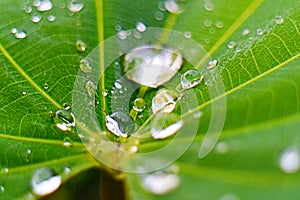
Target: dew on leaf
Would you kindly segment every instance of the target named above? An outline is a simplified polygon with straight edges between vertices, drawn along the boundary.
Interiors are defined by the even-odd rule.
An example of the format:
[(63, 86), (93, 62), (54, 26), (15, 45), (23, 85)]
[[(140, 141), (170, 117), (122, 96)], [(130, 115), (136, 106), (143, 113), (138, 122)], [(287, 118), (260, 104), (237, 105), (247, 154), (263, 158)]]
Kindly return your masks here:
[(13, 34), (15, 34), (17, 32), (17, 28), (11, 28), (10, 32)]
[(235, 41), (230, 41), (228, 45), (226, 46), (230, 49), (234, 48), (237, 44)]
[(134, 124), (130, 117), (124, 113), (120, 111), (117, 111), (105, 117), (106, 122), (106, 126), (109, 131), (115, 135), (121, 137), (128, 137), (129, 134), (133, 131), (134, 125)]
[(23, 96), (27, 95), (27, 93), (28, 92), (24, 91), (22, 93)]
[(52, 0), (35, 0), (34, 2), (34, 6), (36, 6), (38, 11), (44, 12), (42, 11), (48, 11), (52, 9), (53, 5), (51, 1)]
[(31, 152), (32, 154), (31, 149), (26, 149), (25, 154), (24, 152), (25, 158), (25, 159), (28, 163), (30, 160), (31, 154)]
[(94, 82), (89, 80), (88, 82), (87, 80), (86, 87), (87, 91), (90, 97), (94, 98), (95, 94), (96, 94), (97, 86)]
[(4, 166), (3, 171), (5, 174), (9, 173), (9, 168), (5, 167)]
[(122, 29), (121, 25), (117, 24), (115, 26), (115, 30), (118, 31), (120, 31)]
[(213, 11), (214, 9), (214, 4), (212, 2), (208, 1), (207, 0), (204, 4), (204, 6), (205, 10), (209, 11)]
[(298, 149), (294, 147), (290, 147), (286, 149), (285, 149), (280, 158), (280, 162), (279, 162), (281, 170), (286, 173), (294, 173), (298, 171), (300, 167), (300, 155)]
[(71, 168), (67, 166), (64, 168), (64, 173), (67, 174), (71, 173)]
[(71, 0), (71, 1), (68, 5), (69, 12), (70, 11), (74, 13), (81, 12), (79, 11), (83, 10), (84, 6), (85, 5), (81, 2), (77, 0)]
[(84, 58), (79, 61), (80, 63), (80, 69), (82, 72), (89, 73), (92, 71), (92, 66), (90, 60), (86, 58)]
[(139, 22), (136, 24), (136, 28), (139, 32), (143, 32), (146, 31), (146, 27), (147, 28), (145, 24), (143, 22)]
[(184, 34), (185, 38), (191, 38), (192, 37), (192, 33), (190, 31), (186, 31)]
[(53, 114), (53, 118), (55, 125), (56, 123), (56, 127), (63, 131), (72, 131), (75, 126), (75, 118), (73, 114), (66, 110), (58, 110)]
[(38, 168), (33, 174), (31, 181), (31, 186), (32, 192), (36, 195), (40, 196), (44, 196), (49, 194), (55, 191), (60, 187), (61, 183), (61, 176), (55, 175), (53, 171), (50, 168), (46, 167), (41, 167), (43, 168)]
[(154, 18), (159, 21), (160, 21), (164, 19), (164, 13), (163, 13), (159, 11), (157, 11), (156, 13), (155, 11)]
[(32, 7), (31, 6), (27, 6), (25, 10), (26, 13), (31, 13), (32, 11)]
[(63, 103), (64, 110), (68, 111), (69, 109), (70, 111), (71, 105), (69, 103)]
[(206, 27), (210, 27), (212, 25), (212, 21), (208, 19), (207, 18), (204, 22), (204, 24)]
[(71, 138), (69, 137), (65, 137), (63, 141), (63, 145), (67, 147), (71, 147), (73, 145), (72, 142), (73, 142)]
[(87, 47), (86, 43), (79, 39), (76, 41), (76, 48), (78, 52), (84, 52), (85, 51)]
[(5, 191), (5, 190), (4, 186), (0, 185), (0, 193), (4, 193)]
[(217, 21), (215, 24), (216, 27), (219, 28), (223, 28), (223, 26), (224, 26), (222, 21)]
[(217, 153), (221, 154), (225, 154), (229, 151), (229, 147), (227, 143), (223, 142), (220, 142), (216, 144), (215, 149)]
[(250, 33), (250, 29), (246, 28), (244, 30), (243, 28), (242, 35), (244, 36), (248, 35)]
[(179, 6), (176, 2), (175, 0), (168, 0), (164, 2), (164, 5), (165, 9), (171, 13), (175, 13), (179, 12)]
[(145, 103), (144, 99), (140, 98), (136, 98), (133, 103), (133, 107), (132, 107), (135, 111), (140, 112), (142, 112), (143, 111), (145, 107)]
[(278, 24), (282, 24), (284, 21), (283, 17), (278, 15), (278, 16), (275, 17), (275, 23)]
[(209, 61), (207, 67), (205, 67), (209, 70), (210, 70), (216, 67), (218, 63), (218, 61), (214, 59), (214, 60)]
[(32, 16), (31, 21), (35, 23), (36, 23), (40, 22), (42, 18), (41, 15), (40, 15), (37, 13), (36, 13)]
[(102, 93), (102, 94), (105, 98), (108, 94), (108, 91), (107, 90), (103, 90)]
[(166, 89), (162, 89), (158, 91), (152, 99), (152, 103), (151, 107), (152, 111), (154, 114), (160, 112), (168, 113), (172, 112), (175, 108), (176, 104), (176, 100), (175, 100), (177, 96), (176, 97), (175, 93), (170, 90)]
[(188, 70), (183, 74), (181, 76), (181, 86), (184, 90), (189, 89), (197, 85), (202, 81), (204, 77), (203, 76), (198, 70), (195, 70), (191, 69), (193, 70)]
[(256, 34), (260, 36), (264, 34), (263, 30), (259, 28), (260, 29), (256, 29)]
[(121, 80), (116, 80), (114, 83), (115, 88), (120, 89), (124, 88), (123, 87)]
[(172, 113), (170, 114), (162, 113), (158, 113), (153, 119), (151, 122), (151, 134), (154, 139), (164, 139), (169, 137), (173, 135), (182, 127), (183, 123), (183, 122), (178, 115)]
[(127, 32), (124, 30), (122, 30), (118, 32), (118, 35), (119, 39), (124, 40), (127, 38)]
[(169, 48), (151, 45), (143, 45), (133, 49), (129, 53), (125, 55), (124, 62), (124, 67), (125, 75), (128, 79), (145, 86), (156, 88), (170, 80), (177, 72), (181, 68), (182, 62), (182, 57), (180, 54)]
[(56, 20), (56, 17), (53, 15), (49, 15), (47, 19), (48, 19), (48, 21), (52, 22)]

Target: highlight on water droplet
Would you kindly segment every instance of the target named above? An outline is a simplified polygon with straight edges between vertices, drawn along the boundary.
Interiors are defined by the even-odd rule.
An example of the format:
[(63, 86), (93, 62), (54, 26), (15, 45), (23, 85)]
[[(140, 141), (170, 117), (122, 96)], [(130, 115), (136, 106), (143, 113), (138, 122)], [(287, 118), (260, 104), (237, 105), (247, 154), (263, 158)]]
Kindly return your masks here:
[(184, 90), (192, 88), (199, 84), (203, 79), (205, 77), (197, 70), (191, 69), (193, 70), (188, 70), (183, 74), (181, 76), (181, 86)]
[(66, 110), (58, 110), (53, 114), (53, 118), (55, 125), (56, 123), (56, 127), (62, 131), (66, 131), (64, 132), (70, 131), (68, 132), (72, 131), (75, 126), (75, 116), (73, 114)]
[(49, 86), (47, 82), (45, 83), (44, 83), (43, 87), (46, 91), (49, 87)]
[(294, 173), (298, 171), (300, 167), (300, 156), (298, 148), (294, 147), (287, 147), (289, 148), (285, 149), (280, 158), (279, 164), (282, 171), (286, 173)]
[(76, 48), (78, 52), (84, 52), (85, 51), (87, 47), (86, 43), (79, 39), (77, 40), (76, 41)]
[(178, 132), (181, 127), (183, 126), (183, 122), (178, 115), (172, 113), (166, 114), (168, 113), (158, 113), (153, 119), (151, 122), (151, 134), (154, 139), (164, 139), (169, 137), (173, 135)]
[(106, 123), (106, 128), (112, 133), (116, 136), (121, 137), (128, 137), (129, 134), (131, 134), (134, 128), (134, 124), (131, 118), (126, 114), (120, 111), (117, 111), (105, 117)]
[(284, 21), (283, 17), (279, 15), (277, 16), (275, 16), (275, 23), (278, 24), (282, 24)]
[(145, 24), (143, 22), (139, 22), (136, 24), (136, 28), (139, 32), (143, 32), (146, 31), (146, 27), (147, 28)]
[(53, 5), (51, 1), (52, 0), (35, 0), (34, 2), (34, 6), (36, 6), (38, 11), (44, 12), (42, 11), (48, 11), (52, 9)]
[(92, 66), (90, 60), (86, 58), (84, 58), (80, 60), (80, 70), (86, 73), (90, 73), (92, 70)]
[(35, 23), (36, 23), (40, 22), (42, 18), (41, 15), (40, 15), (37, 13), (36, 13), (32, 16), (31, 21)]
[(206, 27), (210, 27), (212, 25), (212, 21), (208, 19), (207, 18), (204, 22), (204, 24)]
[(177, 72), (181, 68), (182, 62), (182, 56), (174, 50), (170, 48), (153, 45), (143, 45), (133, 49), (125, 55), (124, 62), (124, 69), (125, 75), (128, 79), (145, 86), (156, 88), (161, 85), (169, 81)]
[(209, 60), (207, 67), (206, 66), (207, 70), (210, 70), (216, 67), (218, 63), (219, 62), (215, 59), (210, 61)]
[(74, 13), (81, 12), (79, 11), (83, 10), (84, 6), (85, 5), (81, 2), (77, 0), (71, 0), (71, 1), (68, 5), (69, 12), (70, 11)]
[(65, 137), (63, 141), (63, 145), (67, 147), (71, 147), (73, 145), (72, 142), (73, 142), (71, 138), (69, 137)]
[(168, 0), (164, 2), (164, 5), (165, 9), (171, 13), (175, 13), (179, 12), (179, 6), (175, 0)]
[(145, 108), (145, 103), (144, 99), (140, 98), (136, 98), (133, 103), (133, 104), (132, 108), (136, 111), (138, 112), (142, 112)]
[(31, 186), (32, 192), (36, 195), (40, 196), (44, 196), (49, 194), (55, 191), (60, 187), (61, 183), (61, 176), (55, 175), (55, 174), (50, 168), (46, 167), (41, 167), (43, 168), (38, 168), (33, 174), (31, 181)]
[(47, 21), (54, 22), (56, 19), (57, 18), (53, 15), (49, 15), (47, 19), (49, 20)]
[(154, 114), (159, 112), (170, 113), (175, 109), (176, 105), (176, 100), (177, 96), (176, 96), (175, 92), (172, 91), (167, 89), (160, 89), (152, 99), (152, 103), (151, 107), (152, 111)]
[(23, 96), (27, 95), (27, 93), (28, 92), (24, 91), (22, 93)]

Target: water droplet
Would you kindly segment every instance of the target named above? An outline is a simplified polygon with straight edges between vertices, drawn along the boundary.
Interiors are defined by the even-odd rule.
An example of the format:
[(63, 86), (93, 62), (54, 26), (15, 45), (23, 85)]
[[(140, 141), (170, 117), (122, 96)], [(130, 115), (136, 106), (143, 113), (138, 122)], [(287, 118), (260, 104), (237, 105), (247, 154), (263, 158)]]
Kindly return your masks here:
[(210, 27), (212, 25), (212, 21), (207, 19), (207, 20), (204, 21), (204, 25), (207, 27)]
[(229, 151), (229, 147), (228, 147), (227, 143), (223, 142), (219, 142), (219, 144), (218, 142), (215, 148), (216, 152), (220, 154), (225, 154)]
[(0, 193), (4, 193), (5, 191), (5, 190), (4, 186), (0, 185)]
[(48, 21), (52, 22), (55, 21), (56, 17), (53, 15), (49, 15), (48, 17)]
[(65, 137), (63, 143), (63, 145), (67, 147), (71, 147), (73, 145), (72, 142), (73, 142), (71, 138), (69, 137)]
[(64, 173), (67, 174), (69, 174), (71, 172), (71, 168), (67, 166), (64, 168)]
[(21, 30), (17, 30), (15, 34), (15, 38), (22, 39), (27, 37), (27, 36), (26, 32)]
[(281, 24), (285, 21), (284, 20), (282, 16), (276, 16), (275, 19), (275, 23), (277, 24)]
[(155, 11), (154, 18), (159, 21), (160, 21), (164, 19), (164, 13), (163, 13), (159, 11), (157, 11), (156, 13)]
[(76, 48), (78, 52), (84, 52), (86, 50), (87, 46), (85, 43), (84, 41), (83, 43), (83, 41), (79, 39), (79, 40), (76, 41)]
[(9, 168), (5, 167), (4, 166), (3, 171), (5, 174), (9, 173)]
[(64, 110), (68, 111), (69, 109), (70, 111), (71, 105), (69, 103), (65, 103), (63, 104)]
[(185, 38), (191, 38), (192, 34), (191, 32), (187, 31), (184, 33)]
[(42, 11), (48, 11), (52, 9), (53, 5), (51, 1), (49, 0), (37, 0), (35, 1), (34, 2), (34, 6), (36, 6), (38, 11), (44, 12)]
[(32, 11), (32, 7), (31, 6), (27, 6), (25, 10), (26, 13), (31, 13)]
[(90, 73), (92, 70), (91, 62), (86, 58), (84, 58), (80, 60), (80, 67), (81, 71), (85, 72), (86, 73)]
[(146, 29), (146, 25), (144, 23), (140, 22), (139, 21), (136, 25), (136, 29), (140, 32), (144, 32)]
[(108, 130), (112, 133), (117, 136), (124, 137), (128, 137), (128, 133), (129, 134), (133, 131), (134, 127), (134, 124), (130, 117), (124, 113), (120, 111), (118, 111), (111, 114), (112, 115), (107, 115), (105, 118), (106, 122), (106, 126)]
[(53, 192), (59, 188), (61, 184), (61, 177), (57, 175), (55, 175), (53, 171), (50, 169), (46, 167), (44, 167), (36, 170), (33, 175), (31, 181), (32, 192), (37, 195), (40, 196), (44, 196), (49, 194)]
[(65, 110), (58, 110), (54, 113), (53, 118), (55, 123), (57, 128), (58, 128), (63, 131), (72, 131), (75, 126), (75, 118), (73, 114)]
[(175, 13), (179, 12), (179, 7), (175, 0), (168, 0), (164, 2), (164, 5), (165, 9), (171, 13)]
[(244, 30), (243, 28), (242, 35), (244, 36), (248, 35), (250, 33), (250, 29), (246, 28)]
[(240, 198), (234, 194), (231, 194), (229, 193), (224, 195), (219, 199), (222, 200), (240, 200)]
[(90, 97), (94, 98), (96, 93), (97, 87), (97, 85), (92, 81), (87, 81), (86, 86), (87, 91)]
[(22, 93), (23, 96), (27, 95), (27, 93), (28, 92), (24, 91)]
[(203, 79), (204, 78), (202, 74), (196, 70), (190, 70), (186, 71), (183, 75), (182, 73), (181, 80), (181, 84), (182, 88), (186, 90), (187, 89), (189, 89), (199, 84)]
[(263, 30), (261, 29), (257, 29), (256, 32), (256, 34), (260, 36), (264, 34)]
[(115, 26), (115, 30), (118, 31), (120, 31), (122, 29), (121, 25), (117, 24)]
[(219, 28), (223, 28), (223, 22), (221, 21), (217, 21), (215, 24), (216, 27)]
[(163, 48), (159, 46), (148, 45), (144, 45), (131, 50), (125, 57), (125, 66), (124, 70), (126, 73), (126, 77), (131, 80), (142, 85), (156, 88), (170, 80), (177, 72), (181, 68), (182, 62), (182, 57), (180, 54), (169, 48)]
[(180, 180), (179, 176), (175, 174), (169, 173), (156, 172), (156, 173), (146, 176), (143, 180), (142, 184), (145, 190), (153, 194), (158, 195), (162, 195), (170, 192), (176, 189), (180, 184)]
[(40, 22), (42, 17), (40, 17), (42, 16), (36, 13), (32, 16), (31, 21), (35, 23), (36, 23)]
[(31, 152), (32, 154), (31, 149), (26, 149), (25, 154), (25, 159), (28, 163), (30, 160), (31, 154)]
[(124, 30), (122, 30), (118, 32), (118, 36), (121, 40), (125, 40), (127, 37), (127, 32)]
[(140, 98), (136, 98), (133, 103), (133, 109), (138, 112), (142, 112), (143, 111), (145, 107), (145, 103), (144, 99)]
[(108, 95), (108, 91), (107, 90), (103, 90), (102, 93), (102, 95), (106, 97)]
[(120, 89), (122, 89), (123, 86), (121, 80), (116, 80), (114, 83), (115, 88)]
[(218, 61), (214, 59), (214, 60), (209, 61), (207, 67), (205, 67), (209, 70), (210, 70), (216, 67), (218, 63)]
[(70, 11), (74, 13), (80, 12), (84, 7), (84, 4), (83, 3), (76, 0), (72, 0), (68, 5), (69, 12)]
[(13, 28), (9, 31), (13, 34), (15, 34), (17, 31), (17, 29), (15, 28)]
[(48, 83), (45, 83), (43, 87), (44, 87), (44, 88), (46, 91), (49, 87)]
[(287, 173), (294, 173), (298, 171), (300, 166), (300, 157), (298, 149), (294, 147), (290, 147), (286, 149), (281, 156), (280, 161), (280, 166), (282, 170), (283, 171)]
[(153, 98), (152, 101), (152, 105), (151, 107), (152, 111), (154, 114), (160, 112), (168, 113), (172, 112), (175, 108), (176, 104), (176, 100), (175, 102), (176, 97), (175, 93), (169, 90), (165, 89), (160, 89)]
[(235, 41), (230, 41), (228, 45), (226, 46), (230, 49), (234, 48), (237, 44)]
[(151, 122), (151, 133), (153, 138), (156, 139), (164, 139), (173, 135), (182, 127), (183, 123), (180, 119), (180, 117), (172, 113), (171, 114), (159, 113), (153, 118), (153, 119)]
[(205, 10), (209, 11), (213, 11), (214, 7), (213, 3), (209, 1), (206, 1), (204, 4), (204, 6)]

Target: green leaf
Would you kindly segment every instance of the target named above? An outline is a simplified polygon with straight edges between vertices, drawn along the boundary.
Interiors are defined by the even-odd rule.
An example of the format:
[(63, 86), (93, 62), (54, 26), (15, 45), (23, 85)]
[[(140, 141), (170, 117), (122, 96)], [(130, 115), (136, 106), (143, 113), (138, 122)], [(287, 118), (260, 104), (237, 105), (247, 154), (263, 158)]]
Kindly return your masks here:
[[(2, 0), (0, 4), (0, 82), (0, 184), (1, 188), (0, 199), (32, 199), (31, 179), (35, 170), (44, 167), (49, 167), (65, 181), (88, 168), (99, 165), (85, 149), (76, 131), (64, 132), (57, 128), (52, 115), (65, 104), (72, 104), (72, 91), (79, 67), (79, 60), (85, 57), (101, 42), (117, 33), (116, 26), (120, 26), (122, 30), (134, 29), (138, 21), (142, 22), (148, 27), (156, 27), (172, 29), (183, 33), (190, 32), (193, 38), (209, 53), (200, 58), (196, 66), (186, 62), (180, 72), (192, 67), (204, 67), (211, 59), (218, 59), (218, 66), (210, 72), (213, 76), (218, 70), (223, 81), (226, 92), (227, 106), (224, 128), (216, 146), (208, 156), (199, 159), (199, 151), (210, 123), (211, 111), (211, 104), (221, 98), (216, 96), (211, 102), (208, 87), (203, 83), (186, 93), (195, 93), (199, 99), (193, 109), (202, 112), (197, 136), (190, 148), (175, 164), (179, 167), (179, 176), (181, 184), (173, 191), (164, 195), (153, 195), (141, 186), (145, 175), (125, 174), (127, 198), (133, 199), (299, 199), (300, 194), (297, 187), (300, 180), (299, 171), (288, 175), (280, 166), (281, 155), (289, 148), (300, 150), (299, 135), (298, 137), (300, 115), (299, 98), (299, 60), (300, 16), (297, 9), (299, 4), (298, 0), (286, 1), (265, 0), (225, 1), (220, 0), (210, 1), (191, 0), (179, 2), (184, 11), (179, 14), (173, 14), (160, 8), (163, 2), (138, 0), (132, 1), (113, 1), (90, 0), (84, 1), (84, 9), (77, 13), (71, 13), (68, 9), (69, 0), (52, 0), (53, 7), (50, 11), (40, 12), (32, 5), (33, 1)], [(102, 95), (103, 90), (111, 91), (115, 80), (121, 77), (123, 71), (112, 64), (105, 73), (98, 85), (96, 109), (100, 125), (104, 128), (105, 115), (111, 113), (112, 94)], [(173, 139), (141, 141), (138, 152), (150, 152), (168, 144)], [(147, 107), (144, 113), (145, 117), (135, 122), (142, 125), (150, 114), (151, 100), (157, 90), (149, 89), (144, 97)], [(115, 105), (123, 106), (125, 99), (133, 100), (138, 94), (138, 90), (131, 96), (119, 95)], [(189, 121), (194, 113), (181, 113), (184, 117), (184, 129), (190, 129), (194, 125)], [(23, 39), (17, 39), (11, 32), (12, 27), (24, 31), (28, 36)], [(87, 51), (77, 52), (76, 42), (79, 38), (87, 44)], [(178, 147), (188, 145), (188, 136), (175, 141)], [(42, 20), (36, 24), (30, 19), (36, 12), (42, 16)], [(182, 107), (191, 104), (186, 95), (180, 101)], [(176, 76), (171, 82), (170, 86), (178, 85), (180, 77)], [(46, 19), (53, 14), (56, 19), (51, 22)], [(71, 141), (72, 146), (64, 145), (65, 140)], [(250, 29), (250, 34), (242, 34), (245, 29)], [(70, 173), (65, 172), (66, 167), (71, 169)], [(120, 57), (118, 67), (123, 63)], [(281, 24), (278, 15), (284, 20)], [(214, 83), (207, 79), (208, 85)], [(30, 6), (32, 11), (27, 13)]]

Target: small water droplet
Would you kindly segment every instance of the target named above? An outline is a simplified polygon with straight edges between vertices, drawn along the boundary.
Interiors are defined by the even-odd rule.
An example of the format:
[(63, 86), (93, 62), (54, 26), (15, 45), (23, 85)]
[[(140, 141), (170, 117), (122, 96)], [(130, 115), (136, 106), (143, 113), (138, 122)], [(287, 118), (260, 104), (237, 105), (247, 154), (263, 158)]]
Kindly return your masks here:
[(213, 11), (214, 9), (214, 4), (212, 2), (208, 1), (207, 0), (204, 4), (204, 6), (205, 10), (209, 11)]
[(27, 95), (27, 93), (28, 92), (24, 91), (22, 93), (23, 96)]
[(117, 24), (115, 26), (115, 30), (118, 31), (120, 31), (122, 29), (121, 25)]
[(217, 21), (215, 24), (216, 27), (219, 28), (223, 28), (223, 26), (224, 26), (222, 21)]
[(48, 21), (52, 22), (56, 20), (56, 17), (53, 15), (49, 15), (48, 17)]
[(90, 59), (84, 58), (80, 60), (80, 70), (86, 73), (90, 73), (92, 70), (91, 62), (88, 60)]
[(300, 157), (298, 149), (294, 147), (290, 147), (285, 150), (284, 151), (281, 156), (280, 161), (280, 167), (282, 170), (283, 171), (287, 173), (294, 173), (298, 171), (300, 166)]
[(9, 168), (5, 167), (4, 166), (3, 171), (5, 174), (9, 173)]
[(79, 11), (83, 10), (84, 6), (85, 5), (81, 2), (77, 0), (72, 0), (68, 5), (69, 12), (70, 11), (74, 13), (81, 12)]
[(65, 103), (63, 104), (64, 110), (68, 111), (69, 109), (70, 111), (71, 105), (69, 103)]
[(231, 194), (229, 193), (224, 195), (219, 199), (222, 200), (240, 200), (240, 198), (234, 194)]
[(237, 44), (235, 41), (230, 41), (228, 45), (226, 46), (230, 49), (234, 48)]
[(128, 79), (145, 86), (152, 87), (156, 88), (170, 80), (177, 72), (181, 68), (182, 62), (182, 57), (180, 54), (169, 48), (163, 48), (159, 46), (149, 45), (142, 45), (130, 51), (125, 57), (125, 64), (124, 71), (127, 73), (125, 74)]
[(142, 184), (144, 189), (149, 192), (156, 195), (163, 195), (172, 191), (176, 189), (180, 184), (180, 179), (178, 175), (177, 174), (158, 172), (155, 173), (147, 176), (143, 179)]
[(187, 39), (191, 38), (192, 34), (191, 32), (187, 31), (184, 33), (185, 38), (189, 38)]
[(71, 168), (67, 166), (64, 168), (64, 173), (67, 174), (69, 174), (71, 172)]
[(27, 37), (27, 36), (26, 32), (21, 30), (17, 30), (15, 34), (15, 38), (19, 39), (23, 39)]
[(160, 21), (164, 19), (164, 13), (163, 13), (159, 11), (157, 11), (156, 13), (155, 11), (154, 18), (159, 21)]
[(114, 83), (115, 88), (118, 89), (122, 89), (123, 86), (121, 80), (116, 80)]
[(53, 118), (53, 119), (56, 125), (56, 127), (63, 131), (72, 131), (75, 126), (75, 118), (73, 114), (65, 110), (58, 110), (54, 113)]
[(152, 111), (154, 114), (159, 112), (170, 113), (174, 110), (176, 105), (176, 100), (175, 102), (176, 97), (175, 93), (170, 90), (166, 89), (160, 89), (153, 98), (152, 101), (152, 105), (151, 107)]
[(25, 154), (25, 158), (26, 162), (29, 162), (30, 160), (31, 154), (31, 152), (32, 154), (31, 149), (26, 149)]
[(86, 86), (87, 91), (90, 97), (94, 98), (97, 90), (97, 85), (92, 81), (87, 81)]
[(244, 30), (243, 28), (242, 35), (244, 36), (248, 35), (250, 33), (250, 29), (246, 28)]
[(229, 147), (228, 147), (227, 143), (223, 142), (219, 142), (219, 144), (218, 142), (215, 148), (216, 152), (220, 154), (225, 154), (229, 151)]
[(164, 5), (165, 9), (171, 13), (175, 13), (179, 12), (179, 7), (175, 0), (168, 0), (164, 2)]
[(210, 27), (212, 25), (212, 21), (207, 19), (204, 21), (204, 25), (207, 27)]
[(52, 9), (53, 5), (51, 1), (49, 0), (35, 0), (33, 5), (37, 7), (37, 10), (42, 12), (44, 11), (48, 11)]
[(31, 13), (32, 11), (32, 7), (31, 6), (27, 6), (25, 10), (26, 13)]
[(140, 32), (144, 32), (145, 31), (147, 27), (146, 26), (143, 22), (138, 22), (136, 25), (136, 29)]
[(71, 147), (73, 145), (72, 142), (73, 142), (71, 138), (69, 137), (65, 137), (63, 143), (63, 145), (67, 147)]
[(197, 85), (202, 81), (204, 77), (203, 76), (199, 71), (195, 70), (188, 70), (183, 74), (181, 76), (181, 85), (184, 90), (189, 89)]
[(156, 139), (164, 139), (173, 135), (182, 127), (183, 123), (180, 119), (180, 117), (172, 113), (170, 114), (162, 113), (158, 113), (153, 119), (151, 122), (151, 133), (153, 138)]
[(214, 59), (214, 60), (209, 61), (207, 67), (205, 67), (209, 70), (210, 70), (216, 67), (218, 63), (218, 61)]
[(284, 20), (282, 16), (276, 16), (275, 19), (275, 23), (277, 24), (281, 24), (285, 21)]
[(145, 103), (144, 99), (140, 98), (136, 98), (133, 103), (133, 109), (138, 112), (142, 112), (143, 111), (145, 107)]
[(260, 29), (256, 29), (256, 34), (260, 36), (264, 34), (263, 30), (259, 28)]
[(17, 30), (16, 28), (11, 28), (11, 31), (9, 31), (13, 34), (14, 34), (18, 31)]
[(45, 83), (43, 87), (44, 87), (44, 88), (46, 91), (49, 87), (48, 83)]
[(106, 126), (108, 130), (112, 133), (117, 136), (124, 137), (128, 137), (128, 133), (129, 134), (133, 131), (134, 127), (134, 124), (130, 117), (124, 113), (120, 111), (118, 111), (111, 114), (112, 115), (107, 115), (105, 118), (106, 122)]
[(5, 190), (4, 186), (0, 185), (0, 193), (4, 193), (5, 191)]
[(84, 44), (86, 43), (81, 40), (79, 38), (76, 42), (76, 48), (78, 52), (84, 52), (86, 50), (87, 46), (88, 45)]
[(50, 169), (46, 167), (44, 167), (36, 170), (33, 175), (31, 181), (32, 192), (37, 195), (40, 196), (44, 196), (49, 194), (53, 192), (59, 188), (61, 184), (61, 180), (62, 181), (60, 176), (54, 174), (54, 172)]
[(41, 15), (40, 15), (37, 13), (36, 13), (32, 16), (31, 21), (35, 23), (36, 23), (40, 22), (42, 18)]

